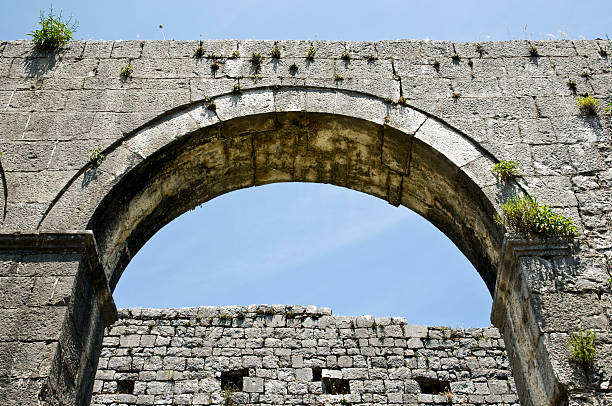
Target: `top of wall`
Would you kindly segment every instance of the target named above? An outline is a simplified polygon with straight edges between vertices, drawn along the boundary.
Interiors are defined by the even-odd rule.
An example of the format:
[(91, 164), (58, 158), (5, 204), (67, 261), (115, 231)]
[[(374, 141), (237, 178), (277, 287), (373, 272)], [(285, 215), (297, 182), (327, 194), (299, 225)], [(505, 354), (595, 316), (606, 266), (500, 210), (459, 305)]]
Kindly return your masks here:
[(209, 307), (174, 309), (123, 309), (117, 322), (106, 330), (91, 405), (128, 404), (258, 404), (314, 404), (436, 404), (459, 403), (467, 405), (518, 404), (517, 396), (502, 338), (496, 328), (456, 329), (408, 325), (402, 317), (332, 316), (330, 309), (307, 306), (254, 306)]
[[(162, 40), (72, 41), (54, 54), (66, 58), (170, 58), (193, 57), (195, 48), (202, 44), (206, 56), (230, 57), (237, 48), (243, 57), (249, 57), (252, 52), (259, 52), (265, 57), (271, 56), (269, 52), (277, 45), (281, 50), (283, 57), (297, 58), (306, 56), (311, 45), (316, 48), (315, 58), (340, 58), (344, 50), (348, 51), (352, 58), (365, 58), (371, 56), (386, 59), (415, 59), (423, 57), (442, 57), (456, 55), (463, 58), (531, 57), (530, 48), (535, 46), (538, 57), (563, 57), (576, 56), (599, 57), (601, 50), (611, 48), (608, 40), (538, 40), (534, 41), (522, 40), (474, 42), (453, 42), (449, 41), (401, 39), (370, 42), (360, 41), (263, 40), (244, 40), (227, 39), (223, 40)], [(4, 57), (45, 57), (53, 54), (41, 53), (34, 49), (31, 42), (26, 40), (0, 41), (0, 55)]]

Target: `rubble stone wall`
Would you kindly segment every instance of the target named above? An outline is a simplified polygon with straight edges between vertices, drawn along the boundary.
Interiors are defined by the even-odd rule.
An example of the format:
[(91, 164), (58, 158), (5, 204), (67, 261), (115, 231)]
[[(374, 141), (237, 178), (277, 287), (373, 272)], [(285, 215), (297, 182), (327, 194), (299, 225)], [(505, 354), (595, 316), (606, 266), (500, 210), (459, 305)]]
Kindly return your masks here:
[[(404, 318), (389, 318), (331, 316), (331, 309), (299, 306), (262, 306), (241, 307), (209, 307), (174, 309), (124, 309), (119, 312), (119, 320), (106, 330), (95, 383), (91, 406), (114, 405), (203, 405), (218, 404), (288, 405), (369, 404), (411, 405), (422, 404), (519, 405), (503, 341), (496, 327), (457, 329), (409, 325)], [(227, 381), (232, 372), (237, 379)]]

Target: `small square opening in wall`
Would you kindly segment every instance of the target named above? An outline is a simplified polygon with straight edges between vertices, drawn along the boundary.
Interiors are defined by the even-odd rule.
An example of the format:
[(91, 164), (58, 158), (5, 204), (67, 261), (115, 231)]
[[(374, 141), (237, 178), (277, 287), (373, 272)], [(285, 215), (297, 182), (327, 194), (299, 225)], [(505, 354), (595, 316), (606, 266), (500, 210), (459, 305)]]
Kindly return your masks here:
[(322, 368), (320, 367), (315, 367), (313, 368), (312, 369), (313, 381), (317, 382), (322, 380)]
[(135, 384), (134, 380), (117, 380), (117, 393), (120, 394), (133, 394)]
[(323, 393), (328, 394), (336, 395), (341, 394), (349, 394), (350, 390), (349, 381), (345, 379), (342, 379), (342, 372), (339, 370), (335, 370), (316, 368), (318, 370), (313, 369), (313, 381), (322, 381), (323, 385), (322, 386)]
[(350, 392), (349, 381), (345, 379), (338, 378), (322, 377), (323, 387), (323, 393), (335, 395), (344, 394), (349, 394)]
[(420, 385), (421, 393), (426, 394), (431, 394), (435, 395), (444, 393), (450, 390), (449, 382), (427, 377), (415, 377), (414, 380)]
[(225, 371), (221, 373), (221, 390), (242, 391), (243, 389), (243, 377), (249, 377), (249, 369), (247, 368), (235, 370)]

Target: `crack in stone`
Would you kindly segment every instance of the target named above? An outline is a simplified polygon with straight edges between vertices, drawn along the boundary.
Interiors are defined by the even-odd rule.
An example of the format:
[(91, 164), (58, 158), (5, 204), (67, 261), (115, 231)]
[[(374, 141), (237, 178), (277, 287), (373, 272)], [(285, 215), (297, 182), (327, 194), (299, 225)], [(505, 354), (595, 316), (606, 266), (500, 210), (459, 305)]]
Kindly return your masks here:
[(13, 97), (17, 89), (16, 87), (11, 94), (11, 96), (10, 96), (6, 106), (4, 110), (4, 111), (8, 110), (9, 107)]
[(25, 134), (27, 130), (29, 124), (33, 113), (31, 111), (28, 116), (28, 119), (24, 128), (21, 139), (23, 139), (25, 138)]
[(52, 302), (53, 298), (54, 298), (55, 292), (59, 279), (59, 277), (56, 277), (55, 280), (52, 290), (51, 295), (48, 301), (51, 302)]

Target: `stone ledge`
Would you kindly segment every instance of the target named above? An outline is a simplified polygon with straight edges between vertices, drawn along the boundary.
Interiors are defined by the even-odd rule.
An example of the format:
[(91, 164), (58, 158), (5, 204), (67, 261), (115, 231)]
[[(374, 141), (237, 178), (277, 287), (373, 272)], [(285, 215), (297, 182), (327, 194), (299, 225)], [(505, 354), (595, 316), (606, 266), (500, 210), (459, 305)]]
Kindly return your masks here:
[(88, 273), (96, 298), (101, 317), (106, 325), (110, 325), (117, 320), (117, 311), (103, 267), (99, 259), (97, 246), (93, 232), (89, 230), (79, 231), (70, 230), (59, 232), (35, 232), (27, 233), (16, 231), (0, 231), (0, 251), (29, 251), (61, 253), (81, 253), (87, 265)]
[(514, 277), (513, 273), (517, 265), (518, 258), (526, 256), (543, 256), (545, 257), (569, 255), (571, 251), (571, 241), (568, 237), (549, 238), (545, 238), (508, 233), (505, 237), (502, 245), (501, 258), (496, 280), (495, 290), (491, 315), (491, 322), (502, 331), (506, 314), (507, 300), (511, 291), (510, 284)]

